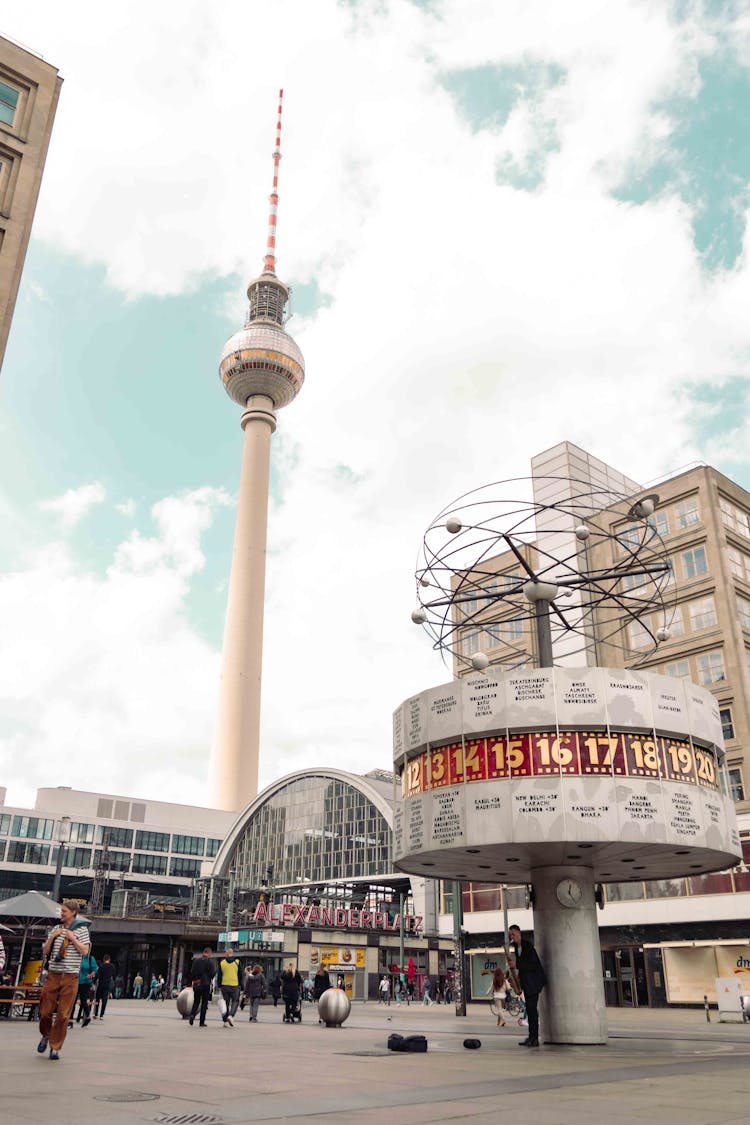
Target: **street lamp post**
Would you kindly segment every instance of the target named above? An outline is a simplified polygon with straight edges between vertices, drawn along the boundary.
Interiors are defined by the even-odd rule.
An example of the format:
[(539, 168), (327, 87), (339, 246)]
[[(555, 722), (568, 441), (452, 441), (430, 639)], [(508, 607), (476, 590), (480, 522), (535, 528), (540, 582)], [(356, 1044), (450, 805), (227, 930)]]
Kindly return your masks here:
[(53, 901), (57, 901), (59, 897), (62, 870), (65, 846), (69, 842), (71, 829), (71, 821), (69, 816), (63, 815), (57, 825), (56, 838), (58, 845), (58, 851), (56, 863), (56, 867), (52, 890), (52, 897)]

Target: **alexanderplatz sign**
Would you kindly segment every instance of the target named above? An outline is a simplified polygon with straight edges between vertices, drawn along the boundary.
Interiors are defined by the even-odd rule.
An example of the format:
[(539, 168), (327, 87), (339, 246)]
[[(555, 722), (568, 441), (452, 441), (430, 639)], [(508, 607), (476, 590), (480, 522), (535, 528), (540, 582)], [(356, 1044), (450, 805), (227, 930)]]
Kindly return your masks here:
[[(295, 926), (357, 930), (376, 932), (400, 932), (402, 919), (398, 913), (391, 918), (386, 912), (359, 909), (348, 909), (311, 905), (301, 905), (285, 902), (275, 903), (259, 902), (252, 917), (253, 923), (286, 927)], [(403, 914), (404, 932), (419, 934), (423, 927), (423, 917), (418, 915)]]

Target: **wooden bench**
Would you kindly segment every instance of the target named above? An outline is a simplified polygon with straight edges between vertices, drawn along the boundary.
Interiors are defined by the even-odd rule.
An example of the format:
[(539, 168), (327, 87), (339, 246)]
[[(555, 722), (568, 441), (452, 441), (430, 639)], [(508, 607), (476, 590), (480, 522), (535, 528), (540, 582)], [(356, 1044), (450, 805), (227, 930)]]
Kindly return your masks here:
[(1, 1013), (8, 1017), (23, 1018), (25, 1015), (28, 1021), (38, 1018), (38, 1011), (41, 995), (41, 987), (34, 985), (0, 985), (0, 1011), (7, 1006), (7, 1010)]

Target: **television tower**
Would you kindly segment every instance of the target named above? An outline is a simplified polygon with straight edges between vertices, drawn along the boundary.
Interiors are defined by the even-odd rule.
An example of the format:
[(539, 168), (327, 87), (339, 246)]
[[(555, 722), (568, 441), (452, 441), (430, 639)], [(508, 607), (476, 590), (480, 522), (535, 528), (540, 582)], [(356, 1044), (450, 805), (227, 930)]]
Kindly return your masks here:
[(244, 434), (243, 454), (224, 639), (213, 770), (214, 801), (218, 807), (232, 811), (243, 809), (258, 793), (262, 651), (270, 452), (270, 438), (276, 428), (276, 411), (293, 400), (304, 382), (304, 360), (299, 347), (283, 328), (289, 288), (276, 277), (276, 235), (281, 123), (283, 90), (280, 89), (273, 164), (273, 180), (266, 250), (262, 274), (248, 284), (249, 307), (245, 325), (228, 340), (221, 353), (219, 373), (228, 395), (244, 409), (240, 421)]

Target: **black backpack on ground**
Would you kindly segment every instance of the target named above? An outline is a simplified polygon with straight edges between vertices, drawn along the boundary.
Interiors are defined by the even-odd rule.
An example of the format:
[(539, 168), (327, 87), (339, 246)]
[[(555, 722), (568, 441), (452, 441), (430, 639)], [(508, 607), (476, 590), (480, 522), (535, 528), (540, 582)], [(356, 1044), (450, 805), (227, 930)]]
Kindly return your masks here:
[(388, 1038), (387, 1045), (389, 1050), (406, 1053), (427, 1053), (427, 1041), (425, 1035), (415, 1035), (404, 1037), (396, 1033), (392, 1033)]

